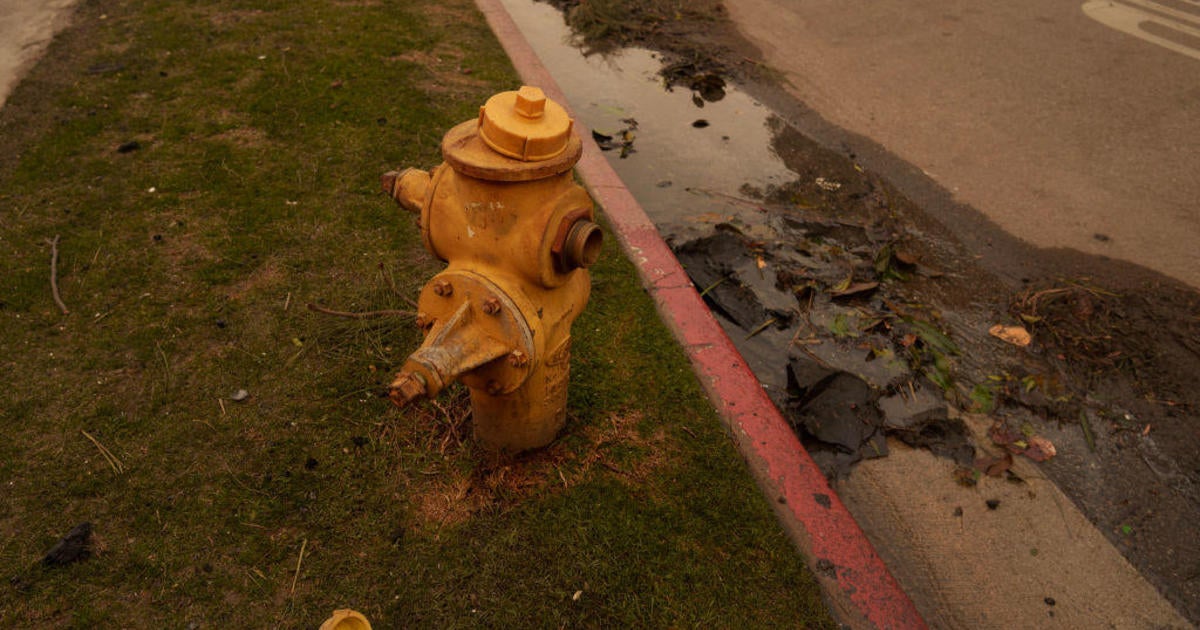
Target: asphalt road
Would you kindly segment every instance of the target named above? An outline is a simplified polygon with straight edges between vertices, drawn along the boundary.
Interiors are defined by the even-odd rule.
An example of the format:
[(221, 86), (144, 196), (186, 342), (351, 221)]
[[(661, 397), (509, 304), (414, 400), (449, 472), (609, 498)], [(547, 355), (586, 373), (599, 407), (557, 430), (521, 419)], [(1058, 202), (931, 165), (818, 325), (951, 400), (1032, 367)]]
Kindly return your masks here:
[[(891, 154), (920, 169), (959, 202), (977, 210), (1000, 229), (1039, 248), (1061, 248), (1128, 261), (1200, 288), (1200, 2), (1193, 0), (1071, 0), (1060, 2), (1029, 0), (985, 4), (963, 0), (725, 0), (742, 33), (763, 51), (767, 63), (785, 74), (791, 92), (828, 123), (875, 142)], [(957, 230), (970, 242), (975, 224), (961, 223)]]

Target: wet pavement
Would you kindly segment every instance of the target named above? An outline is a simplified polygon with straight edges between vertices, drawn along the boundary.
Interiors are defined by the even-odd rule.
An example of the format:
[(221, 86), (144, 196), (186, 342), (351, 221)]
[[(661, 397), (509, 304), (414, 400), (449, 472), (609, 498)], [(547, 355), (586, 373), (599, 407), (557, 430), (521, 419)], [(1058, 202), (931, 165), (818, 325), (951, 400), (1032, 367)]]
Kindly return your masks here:
[[(613, 155), (625, 154), (625, 158), (609, 161), (670, 243), (708, 234), (713, 224), (737, 219), (749, 226), (761, 222), (756, 204), (741, 201), (739, 190), (746, 186), (763, 188), (782, 185), (796, 176), (772, 150), (771, 111), (732, 85), (725, 88), (719, 101), (704, 101), (704, 95), (685, 88), (666, 89), (658, 74), (663, 62), (655, 52), (628, 48), (611, 55), (586, 57), (569, 44), (571, 34), (558, 10), (547, 4), (507, 0), (503, 3), (568, 97), (574, 114), (596, 133), (612, 137)], [(697, 108), (693, 97), (698, 97), (704, 106)]]

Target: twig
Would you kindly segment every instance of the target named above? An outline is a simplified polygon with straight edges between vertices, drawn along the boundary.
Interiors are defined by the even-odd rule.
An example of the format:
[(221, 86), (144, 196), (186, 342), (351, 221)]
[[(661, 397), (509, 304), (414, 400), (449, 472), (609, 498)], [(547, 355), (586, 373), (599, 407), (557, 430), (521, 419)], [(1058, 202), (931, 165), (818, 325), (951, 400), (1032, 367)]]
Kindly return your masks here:
[(413, 308), (417, 308), (417, 304), (410, 298), (399, 290), (391, 273), (386, 269), (385, 264), (381, 262), (377, 264), (381, 275), (391, 290), (393, 294), (408, 302)]
[(558, 475), (564, 486), (564, 488), (569, 487), (569, 485), (565, 476), (559, 467), (555, 465), (555, 469)]
[(696, 194), (702, 194), (711, 197), (721, 198), (732, 202), (741, 204), (758, 210), (764, 212), (768, 211), (764, 205), (751, 200), (720, 192), (696, 187), (687, 187), (684, 191)]
[(1089, 452), (1095, 453), (1095, 441), (1091, 430), (1089, 418), (1084, 410), (1080, 410), (1080, 422)]
[(120, 460), (94, 437), (85, 431), (81, 430), (81, 434), (93, 443), (98, 449), (116, 473), (123, 474), (124, 468)]
[(251, 487), (240, 480), (224, 458), (219, 458), (225, 469), (230, 475), (233, 480), (237, 485), (250, 492), (269, 498), (274, 499), (272, 495), (266, 492)]
[(708, 293), (727, 280), (727, 276), (723, 276), (705, 288), (700, 292), (700, 297), (705, 297)]
[(630, 474), (614, 465), (603, 459), (600, 459), (599, 462), (601, 466), (615, 473), (622, 475), (629, 476)]
[(307, 308), (311, 311), (333, 316), (354, 319), (369, 319), (383, 317), (401, 316), (412, 317), (416, 315), (412, 311), (402, 310), (386, 310), (359, 312), (350, 312), (338, 311), (326, 308), (313, 303), (308, 303)]
[(760, 333), (768, 327), (773, 324), (777, 322), (777, 318), (771, 317), (751, 331), (746, 335), (745, 340), (747, 340), (755, 336)]
[(52, 257), (50, 267), (50, 280), (53, 298), (63, 314), (68, 314), (69, 310), (61, 298), (57, 282), (58, 243), (60, 238), (58, 234), (51, 239), (46, 239), (46, 241), (51, 247), (51, 251)]
[(283, 308), (284, 311), (287, 311), (289, 308), (291, 300), (291, 292), (288, 292), (285, 301)]
[(305, 537), (302, 542), (302, 543), (293, 580), (291, 585), (290, 594), (293, 596), (300, 572), (303, 559), (307, 541)]

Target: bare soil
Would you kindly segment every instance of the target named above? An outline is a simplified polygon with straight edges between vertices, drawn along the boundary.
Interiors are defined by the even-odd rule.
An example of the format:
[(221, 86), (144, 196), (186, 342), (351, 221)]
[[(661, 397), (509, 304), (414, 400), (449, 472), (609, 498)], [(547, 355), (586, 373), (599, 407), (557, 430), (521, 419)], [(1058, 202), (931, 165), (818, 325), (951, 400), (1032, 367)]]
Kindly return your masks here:
[[(774, 396), (829, 475), (839, 476), (860, 459), (886, 455), (889, 435), (958, 461), (958, 481), (969, 485), (984, 475), (1012, 477), (1011, 456), (1035, 460), (1110, 541), (1193, 622), (1200, 622), (1200, 525), (1193, 516), (1200, 507), (1200, 394), (1194, 380), (1200, 369), (1200, 295), (1193, 289), (1133, 265), (1071, 252), (1036, 250), (999, 232), (965, 234), (945, 227), (966, 223), (912, 202), (898, 183), (866, 170), (847, 147), (819, 145), (780, 118), (773, 148), (797, 175), (795, 182), (767, 190), (743, 189), (745, 203), (756, 204), (780, 238), (767, 241), (735, 224), (718, 224), (709, 237), (673, 245), (696, 283), (759, 374), (787, 371), (788, 387)], [(756, 51), (737, 35), (719, 4), (646, 0), (594, 2), (552, 0), (566, 15), (586, 51), (633, 44), (663, 52), (665, 86), (690, 88), (697, 99), (716, 100), (727, 78), (773, 104), (786, 99)], [(992, 440), (1008, 450), (1007, 458), (977, 458), (965, 431), (946, 406), (993, 417)], [(1029, 332), (1033, 343), (1021, 347), (988, 334), (995, 324)], [(962, 241), (987, 244), (987, 253), (970, 250)]]

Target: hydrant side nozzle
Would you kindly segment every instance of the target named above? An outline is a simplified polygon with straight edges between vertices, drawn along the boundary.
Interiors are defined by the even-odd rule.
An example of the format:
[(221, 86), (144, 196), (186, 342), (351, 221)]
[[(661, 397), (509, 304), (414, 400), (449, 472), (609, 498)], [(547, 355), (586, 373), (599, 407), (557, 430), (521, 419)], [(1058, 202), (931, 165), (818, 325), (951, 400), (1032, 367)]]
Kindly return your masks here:
[(425, 396), (427, 392), (427, 385), (425, 380), (420, 374), (404, 372), (398, 375), (389, 389), (389, 397), (396, 406), (403, 407), (420, 397)]
[(415, 214), (421, 214), (431, 179), (429, 172), (414, 168), (406, 168), (400, 171), (389, 171), (381, 176), (381, 186), (384, 192), (390, 196), (403, 208)]
[(581, 268), (588, 268), (598, 260), (603, 242), (603, 234), (598, 224), (588, 220), (579, 220), (572, 225), (567, 235), (563, 250), (564, 260), (568, 269)]
[(592, 215), (590, 207), (573, 210), (563, 216), (550, 246), (550, 251), (556, 272), (565, 274), (576, 269), (589, 267), (598, 260), (602, 248), (603, 234), (599, 226), (589, 219)]

